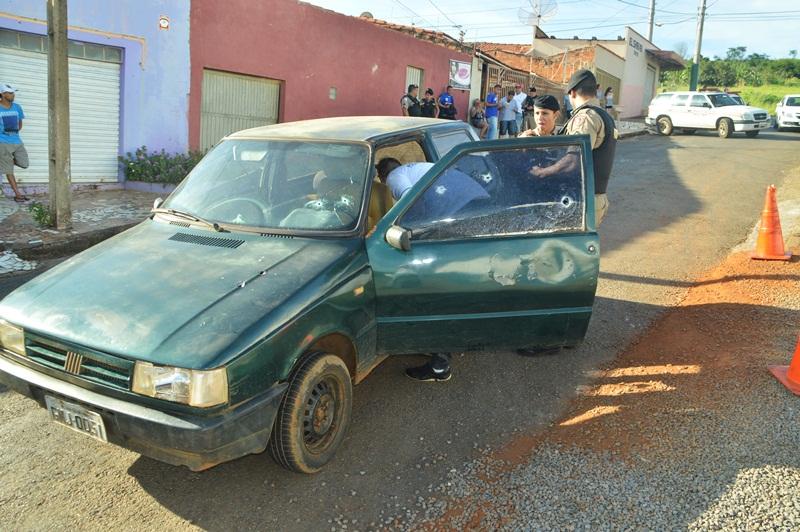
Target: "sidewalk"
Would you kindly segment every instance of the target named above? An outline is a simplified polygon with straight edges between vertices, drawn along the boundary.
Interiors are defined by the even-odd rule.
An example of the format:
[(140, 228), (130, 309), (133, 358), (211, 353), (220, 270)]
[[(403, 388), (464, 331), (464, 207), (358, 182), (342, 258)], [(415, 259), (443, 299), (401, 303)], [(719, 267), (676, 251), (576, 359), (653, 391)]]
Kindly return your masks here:
[(35, 269), (37, 259), (57, 257), (79, 252), (143, 220), (148, 214), (158, 194), (126, 190), (90, 190), (72, 192), (73, 227), (68, 232), (42, 228), (36, 224), (28, 210), (29, 204), (36, 202), (49, 205), (48, 195), (31, 196), (31, 202), (20, 204), (7, 197), (0, 198), (0, 244), (3, 250), (0, 254), (0, 274)]

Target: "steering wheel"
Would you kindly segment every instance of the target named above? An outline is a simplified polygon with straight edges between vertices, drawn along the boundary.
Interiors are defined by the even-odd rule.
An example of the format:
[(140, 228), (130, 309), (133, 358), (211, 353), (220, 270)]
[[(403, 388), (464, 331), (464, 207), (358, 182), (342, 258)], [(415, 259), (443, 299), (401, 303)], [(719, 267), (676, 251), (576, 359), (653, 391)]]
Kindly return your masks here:
[[(238, 203), (245, 203), (250, 205), (249, 210), (257, 212), (260, 219), (255, 223), (246, 222), (245, 225), (265, 225), (267, 222), (267, 214), (270, 210), (265, 204), (258, 200), (250, 197), (237, 197), (223, 200), (220, 202), (209, 207), (209, 213), (231, 204)], [(237, 213), (237, 218), (242, 218), (242, 213)], [(237, 221), (232, 223), (242, 223)]]

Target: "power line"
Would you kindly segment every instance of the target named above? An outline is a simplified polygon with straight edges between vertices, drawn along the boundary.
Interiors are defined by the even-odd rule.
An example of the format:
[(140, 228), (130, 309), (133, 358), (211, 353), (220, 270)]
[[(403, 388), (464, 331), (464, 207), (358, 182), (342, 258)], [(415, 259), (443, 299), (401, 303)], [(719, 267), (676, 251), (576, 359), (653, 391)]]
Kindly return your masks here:
[(450, 22), (451, 22), (454, 27), (460, 29), (462, 26), (456, 23), (443, 11), (432, 1), (434, 0), (428, 0), (429, 3)]

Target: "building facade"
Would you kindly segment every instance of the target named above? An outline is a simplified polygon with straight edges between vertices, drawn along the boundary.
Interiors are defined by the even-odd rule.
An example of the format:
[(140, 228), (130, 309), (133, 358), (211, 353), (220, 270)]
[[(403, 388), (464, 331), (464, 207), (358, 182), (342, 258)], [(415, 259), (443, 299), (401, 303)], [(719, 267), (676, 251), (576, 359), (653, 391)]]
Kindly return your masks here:
[[(118, 183), (120, 179), (118, 156), (142, 146), (174, 152), (188, 150), (189, 34), (189, 3), (166, 0), (71, 0), (68, 5), (71, 138), (71, 174), (74, 183)], [(27, 188), (48, 182), (48, 146), (46, 1), (0, 0), (0, 82), (12, 84), (19, 89), (16, 100), (23, 108), (26, 115), (21, 135), (30, 155), (31, 163), (28, 169), (17, 171), (17, 180)]]
[(628, 26), (624, 36), (613, 40), (585, 39), (563, 39), (537, 36), (531, 53), (531, 45), (480, 43), (478, 48), (484, 53), (489, 54), (514, 68), (527, 70), (554, 83), (564, 84), (575, 71), (586, 68), (594, 72), (603, 92), (610, 86), (615, 92), (614, 107), (619, 117), (637, 117), (645, 114), (649, 103), (656, 91), (661, 70), (679, 70), (683, 68), (683, 60), (673, 52), (661, 50)]
[[(407, 34), (401, 26), (387, 24), (365, 17), (352, 17), (293, 0), (273, 0), (269, 2), (193, 0), (191, 8), (191, 80), (189, 114), (189, 135), (191, 148), (206, 149), (229, 131), (272, 123), (332, 116), (379, 115), (400, 115), (400, 100), (410, 83), (433, 88), (437, 96), (448, 83), (451, 59), (471, 63), (471, 54), (428, 40), (428, 35)], [(468, 91), (453, 91), (459, 118), (463, 119), (468, 108)]]

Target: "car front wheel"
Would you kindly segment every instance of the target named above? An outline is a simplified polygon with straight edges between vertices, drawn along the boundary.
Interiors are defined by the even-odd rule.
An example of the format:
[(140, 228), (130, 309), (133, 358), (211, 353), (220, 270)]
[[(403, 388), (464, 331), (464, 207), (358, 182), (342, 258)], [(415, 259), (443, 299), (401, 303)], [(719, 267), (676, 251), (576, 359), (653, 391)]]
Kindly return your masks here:
[(722, 118), (719, 122), (717, 127), (719, 138), (728, 138), (732, 135), (734, 128), (733, 122), (728, 118)]
[(315, 353), (304, 360), (291, 377), (288, 388), (281, 402), (269, 442), (270, 453), (279, 464), (292, 471), (310, 474), (318, 471), (332, 459), (344, 436), (351, 417), (352, 401), (352, 386), (349, 372), (343, 360), (332, 354)]
[(672, 134), (673, 130), (673, 126), (672, 122), (670, 118), (666, 116), (658, 117), (657, 124), (658, 132), (663, 135), (668, 136)]

